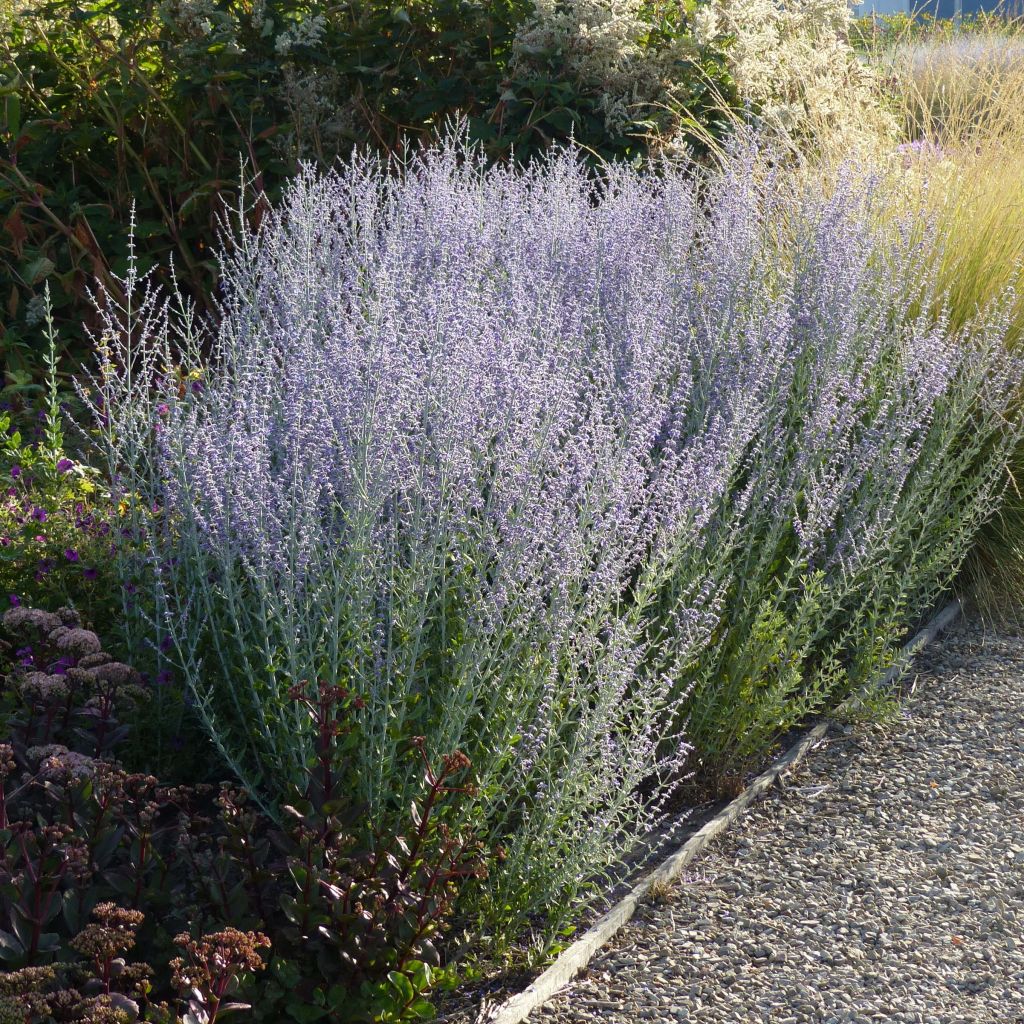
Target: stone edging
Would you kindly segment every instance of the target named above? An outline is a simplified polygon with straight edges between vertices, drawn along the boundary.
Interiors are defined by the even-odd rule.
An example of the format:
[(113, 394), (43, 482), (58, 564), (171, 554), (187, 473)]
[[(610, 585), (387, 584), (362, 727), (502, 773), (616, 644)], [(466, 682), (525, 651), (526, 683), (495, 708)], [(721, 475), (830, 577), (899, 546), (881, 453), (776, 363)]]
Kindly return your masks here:
[[(764, 793), (788, 770), (800, 762), (811, 748), (823, 738), (830, 726), (830, 720), (824, 719), (806, 733), (736, 798), (704, 825), (677, 850), (650, 872), (624, 897), (578, 939), (563, 951), (549, 967), (528, 987), (507, 1000), (484, 1011), (478, 1019), (489, 1024), (522, 1024), (532, 1011), (540, 1007), (571, 981), (622, 928), (651, 893), (677, 880), (689, 864), (718, 836), (728, 829), (756, 799)], [(959, 602), (953, 601), (934, 617), (901, 651), (896, 663), (877, 683), (876, 688), (888, 686), (898, 679), (916, 653), (956, 620), (961, 610)]]

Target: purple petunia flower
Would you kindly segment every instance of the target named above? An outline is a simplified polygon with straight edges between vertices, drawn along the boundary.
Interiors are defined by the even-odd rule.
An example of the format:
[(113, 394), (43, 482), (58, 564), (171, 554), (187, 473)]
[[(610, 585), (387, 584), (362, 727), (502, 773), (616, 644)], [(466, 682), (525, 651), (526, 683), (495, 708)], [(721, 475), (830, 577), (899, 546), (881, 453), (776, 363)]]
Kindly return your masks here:
[(92, 567), (83, 567), (83, 577), (87, 580), (93, 581), (97, 579), (98, 575), (96, 568)]
[(22, 474), (22, 466), (16, 464), (11, 467), (10, 473), (11, 477), (15, 479), (19, 478)]
[(31, 515), (34, 520), (41, 523), (46, 521), (48, 517), (47, 512), (43, 509), (39, 507), (34, 507)]
[(56, 468), (58, 472), (65, 473), (69, 471), (73, 468), (74, 464), (72, 461), (66, 458), (61, 458), (57, 463)]
[(79, 562), (79, 555), (77, 551), (70, 548), (65, 550), (64, 554), (66, 559), (71, 562)]
[(21, 603), (20, 597), (16, 594), (12, 593), (8, 595), (11, 606), (15, 607), (19, 607)]
[(162, 670), (157, 675), (155, 679), (155, 684), (158, 686), (165, 686), (171, 684), (173, 681), (173, 674), (168, 670)]

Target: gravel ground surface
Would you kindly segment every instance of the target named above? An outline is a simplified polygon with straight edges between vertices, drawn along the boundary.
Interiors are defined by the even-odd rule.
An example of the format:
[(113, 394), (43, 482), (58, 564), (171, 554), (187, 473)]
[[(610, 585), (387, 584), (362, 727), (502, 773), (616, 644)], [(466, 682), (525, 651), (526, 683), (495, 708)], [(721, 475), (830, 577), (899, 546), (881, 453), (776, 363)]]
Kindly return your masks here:
[(612, 946), (592, 962), (589, 972), (528, 1020), (545, 1024), (596, 1022), (700, 1022), (704, 1024), (873, 1024), (884, 1021), (933, 1024), (1024, 1024), (1024, 636), (960, 626), (920, 659), (914, 693), (907, 697), (896, 720), (884, 726), (858, 725), (830, 736), (786, 782), (785, 788), (755, 806), (702, 858), (684, 883), (642, 908)]

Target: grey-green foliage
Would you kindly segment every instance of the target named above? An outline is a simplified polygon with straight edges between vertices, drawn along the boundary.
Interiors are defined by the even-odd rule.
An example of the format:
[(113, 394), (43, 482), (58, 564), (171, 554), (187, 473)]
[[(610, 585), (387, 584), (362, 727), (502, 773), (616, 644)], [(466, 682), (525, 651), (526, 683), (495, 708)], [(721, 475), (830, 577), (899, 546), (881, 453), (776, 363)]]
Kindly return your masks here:
[(886, 195), (853, 174), (833, 194), (780, 176), (748, 145), (715, 178), (667, 169), (661, 178), (614, 166), (599, 187), (570, 153), (524, 171), (488, 168), (456, 140), (392, 172), (360, 158), (332, 176), (302, 175), (256, 233), (244, 234), (223, 267), (224, 306), (207, 361), (187, 311), (165, 315), (155, 300), (111, 316), (97, 387), (110, 470), (146, 536), (149, 632), (166, 636), (221, 758), (270, 809), (309, 766), (315, 737), (288, 690), (301, 679), (329, 678), (360, 696), (357, 753), (345, 767), (353, 798), (381, 831), (401, 819), (423, 767), (408, 745), (418, 735), (434, 756), (460, 749), (471, 757), (479, 788), (461, 797), (458, 825), (505, 852), (485, 884), (465, 893), (460, 907), (496, 945), (556, 923), (656, 818), (685, 768), (680, 728), (716, 770), (748, 764), (788, 725), (836, 700), (889, 662), (898, 639), (947, 583), (997, 497), (1006, 449), (1020, 431), (1003, 420), (1020, 368), (1001, 355), (1002, 318), (990, 312), (960, 339), (921, 316), (920, 251), (906, 234), (882, 232), (876, 212)]

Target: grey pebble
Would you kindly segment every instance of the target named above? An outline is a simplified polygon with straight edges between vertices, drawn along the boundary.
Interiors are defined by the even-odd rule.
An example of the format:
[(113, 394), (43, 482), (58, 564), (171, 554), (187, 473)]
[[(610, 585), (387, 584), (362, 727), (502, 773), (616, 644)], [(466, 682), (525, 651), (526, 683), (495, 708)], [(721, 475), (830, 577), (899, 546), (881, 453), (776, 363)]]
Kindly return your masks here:
[(643, 906), (615, 943), (592, 961), (590, 971), (529, 1017), (531, 1024), (629, 1024), (634, 1021), (705, 1024), (806, 1024), (1024, 1024), (1024, 637), (1010, 628), (989, 634), (970, 622), (950, 632), (918, 660), (916, 689), (894, 722), (836, 729), (780, 789), (752, 808), (700, 861), (699, 879), (677, 886), (665, 901)]

